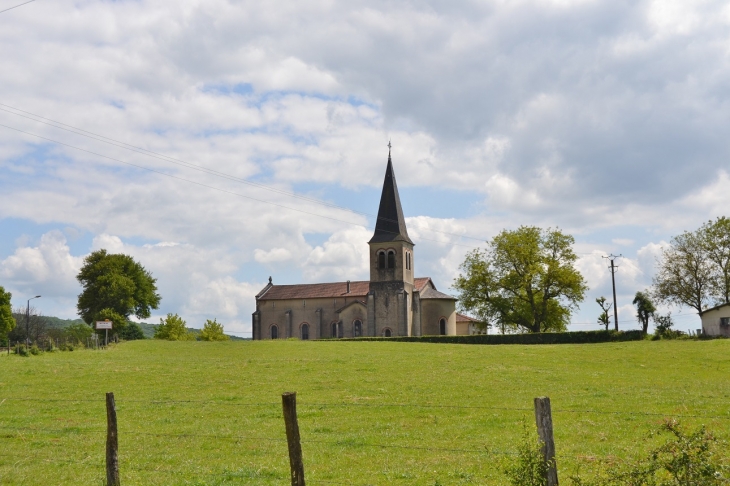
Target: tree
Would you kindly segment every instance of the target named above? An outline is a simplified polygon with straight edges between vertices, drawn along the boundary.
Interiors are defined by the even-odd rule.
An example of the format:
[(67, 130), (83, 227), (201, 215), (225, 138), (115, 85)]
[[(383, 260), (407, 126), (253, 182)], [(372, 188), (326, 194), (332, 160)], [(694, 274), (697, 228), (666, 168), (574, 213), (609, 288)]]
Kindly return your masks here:
[(647, 292), (638, 291), (635, 295), (635, 297), (632, 303), (637, 306), (637, 312), (636, 316), (638, 321), (642, 324), (642, 333), (647, 335), (649, 319), (653, 316), (656, 309)]
[(91, 337), (93, 332), (91, 328), (87, 325), (79, 322), (80, 323), (75, 323), (69, 326), (65, 329), (65, 334), (66, 338), (76, 343), (85, 343), (87, 338)]
[(217, 323), (216, 319), (213, 320), (207, 319), (201, 331), (199, 336), (200, 340), (207, 341), (225, 341), (231, 339), (226, 335), (224, 334), (224, 330), (222, 324)]
[(188, 331), (186, 327), (186, 322), (176, 314), (168, 313), (166, 318), (160, 319), (160, 323), (155, 331), (154, 338), (173, 341), (195, 340), (193, 334)]
[(454, 286), (459, 292), (460, 307), (473, 313), (481, 320), (502, 330), (540, 332), (565, 330), (571, 315), (583, 298), (587, 286), (582, 276), (574, 266), (577, 258), (572, 249), (574, 238), (557, 230), (523, 226), (513, 231), (504, 230), (491, 241), (485, 250), (478, 249), (468, 253), (460, 268), (464, 273), (456, 277)]
[(605, 330), (609, 330), (608, 329), (610, 322), (610, 318), (608, 313), (612, 306), (611, 302), (606, 303), (606, 298), (602, 296), (596, 299), (596, 301), (602, 310), (602, 312), (599, 316), (597, 321), (599, 325), (605, 326)]
[(151, 309), (157, 309), (161, 299), (157, 292), (156, 281), (147, 270), (130, 256), (122, 254), (109, 254), (103, 249), (92, 253), (85, 258), (83, 267), (76, 278), (82, 286), (83, 290), (78, 299), (77, 309), (79, 314), (86, 323), (90, 325), (104, 315), (116, 314), (115, 328), (119, 330), (126, 326), (129, 315), (134, 315), (140, 319), (150, 317)]
[(128, 341), (145, 339), (143, 331), (139, 324), (132, 322), (128, 322), (126, 327), (120, 330), (119, 337), (123, 339)]
[(710, 221), (704, 224), (699, 230), (701, 235), (702, 243), (708, 259), (713, 265), (713, 276), (710, 283), (711, 293), (716, 303), (721, 304), (722, 303), (726, 304), (730, 303), (730, 219), (724, 217), (719, 217), (714, 221)]
[(33, 342), (40, 342), (44, 340), (48, 337), (48, 320), (33, 306), (28, 307), (24, 306), (17, 306), (13, 311), (13, 316), (17, 324), (15, 328), (7, 335), (11, 341), (24, 341), (27, 339)]
[(5, 340), (16, 325), (16, 321), (12, 314), (11, 300), (12, 295), (10, 292), (6, 292), (4, 288), (0, 285), (0, 340)]
[(655, 323), (655, 328), (656, 332), (659, 336), (663, 336), (669, 334), (674, 324), (671, 316), (671, 312), (666, 314), (654, 314), (653, 319)]
[(730, 219), (722, 216), (713, 221), (709, 221), (693, 232), (685, 232), (671, 240), (669, 247), (663, 249), (658, 264), (658, 270), (654, 280), (654, 296), (666, 303), (691, 307), (695, 309), (700, 316), (711, 306), (730, 303)]

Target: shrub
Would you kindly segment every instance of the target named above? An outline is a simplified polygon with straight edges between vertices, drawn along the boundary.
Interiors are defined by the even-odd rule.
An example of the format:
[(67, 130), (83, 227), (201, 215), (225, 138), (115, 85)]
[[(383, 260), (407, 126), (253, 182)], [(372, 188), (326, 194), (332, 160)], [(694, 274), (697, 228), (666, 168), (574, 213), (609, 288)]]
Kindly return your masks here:
[(727, 476), (728, 468), (722, 461), (724, 445), (711, 433), (702, 426), (693, 432), (687, 434), (675, 419), (668, 419), (660, 426), (658, 433), (670, 433), (672, 438), (660, 446), (654, 449), (644, 458), (633, 463), (615, 464), (603, 463), (595, 478), (591, 480), (584, 480), (576, 476), (571, 478), (576, 486), (619, 486), (623, 485), (640, 486), (716, 486), (730, 482)]
[(229, 340), (229, 336), (224, 334), (224, 330), (222, 324), (218, 323), (215, 318), (213, 321), (207, 319), (201, 331), (199, 336), (200, 340), (207, 341), (224, 341)]
[(195, 339), (194, 335), (187, 330), (185, 321), (176, 314), (168, 313), (165, 319), (160, 318), (160, 323), (155, 331), (154, 338), (159, 339), (174, 341), (194, 340)]
[(69, 326), (65, 329), (65, 338), (74, 342), (85, 342), (93, 333), (92, 327), (84, 323), (76, 323)]
[(19, 355), (25, 357), (29, 357), (30, 355), (29, 351), (26, 346), (25, 344), (20, 344), (15, 346), (14, 352)]
[(516, 458), (514, 460), (503, 463), (503, 471), (512, 486), (547, 486), (547, 473), (550, 463), (544, 460), (541, 450), (542, 443), (536, 437), (536, 433), (530, 434), (528, 427), (523, 423), (524, 432), (522, 440), (518, 445), (518, 450)]
[(126, 340), (136, 340), (145, 339), (145, 337), (141, 327), (137, 323), (133, 322), (129, 322), (126, 326), (119, 331), (119, 338)]
[(38, 344), (33, 344), (30, 349), (29, 351), (30, 353), (31, 354), (35, 356), (40, 355), (42, 351), (40, 349), (37, 345)]

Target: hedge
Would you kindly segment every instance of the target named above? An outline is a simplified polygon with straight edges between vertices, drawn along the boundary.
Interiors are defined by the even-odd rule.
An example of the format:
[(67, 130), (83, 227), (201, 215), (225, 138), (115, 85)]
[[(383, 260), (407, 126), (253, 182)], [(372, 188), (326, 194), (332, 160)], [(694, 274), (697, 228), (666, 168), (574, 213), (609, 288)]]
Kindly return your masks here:
[(640, 330), (622, 331), (599, 330), (593, 331), (561, 332), (557, 333), (551, 332), (543, 333), (472, 335), (446, 336), (439, 335), (435, 336), (426, 336), (381, 337), (344, 338), (339, 340), (358, 341), (378, 341), (411, 342), (494, 345), (503, 344), (572, 344), (635, 341), (643, 340), (644, 336)]

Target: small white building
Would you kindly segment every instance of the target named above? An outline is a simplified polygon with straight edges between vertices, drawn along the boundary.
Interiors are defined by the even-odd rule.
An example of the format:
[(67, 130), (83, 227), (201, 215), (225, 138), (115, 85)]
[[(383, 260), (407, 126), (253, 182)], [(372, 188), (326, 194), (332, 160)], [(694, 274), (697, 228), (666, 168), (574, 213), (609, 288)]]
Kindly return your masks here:
[(730, 304), (723, 304), (704, 311), (701, 317), (703, 335), (704, 334), (711, 336), (721, 336), (730, 337)]

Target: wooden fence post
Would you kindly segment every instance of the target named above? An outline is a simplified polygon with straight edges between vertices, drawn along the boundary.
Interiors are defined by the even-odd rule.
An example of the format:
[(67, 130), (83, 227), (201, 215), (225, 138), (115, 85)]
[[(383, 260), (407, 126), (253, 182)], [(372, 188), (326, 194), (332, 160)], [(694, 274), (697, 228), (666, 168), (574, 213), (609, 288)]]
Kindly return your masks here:
[(552, 421), (550, 399), (547, 397), (539, 397), (534, 399), (535, 416), (538, 433), (539, 438), (542, 444), (541, 449), (544, 459), (548, 463), (547, 478), (547, 486), (558, 486), (558, 482), (557, 467), (555, 455), (555, 446), (553, 434), (553, 425)]
[(117, 421), (114, 394), (110, 392), (106, 394), (107, 422), (106, 460), (106, 486), (120, 486), (118, 452), (118, 444)]
[(305, 486), (304, 470), (299, 430), (296, 409), (296, 392), (286, 392), (282, 394), (283, 412), (286, 430), (290, 463), (291, 475), (291, 486)]

